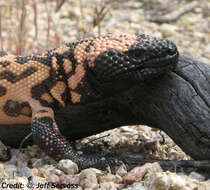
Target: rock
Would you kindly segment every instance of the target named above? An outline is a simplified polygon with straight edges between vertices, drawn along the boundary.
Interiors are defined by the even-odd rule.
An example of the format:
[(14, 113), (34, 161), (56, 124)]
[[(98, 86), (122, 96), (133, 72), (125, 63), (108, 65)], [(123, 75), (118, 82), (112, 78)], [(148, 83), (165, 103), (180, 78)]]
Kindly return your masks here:
[(64, 173), (64, 172), (56, 168), (52, 170), (53, 173), (59, 176), (63, 175)]
[(132, 134), (130, 135), (134, 135), (138, 134), (138, 131), (137, 131), (133, 129), (128, 127), (129, 126), (123, 126), (125, 127), (121, 127), (121, 131), (124, 132)]
[(68, 159), (64, 159), (66, 160), (60, 160), (57, 166), (58, 168), (67, 174), (72, 174), (70, 175), (77, 173), (79, 171), (78, 168), (77, 164)]
[(83, 189), (87, 189), (88, 190), (88, 189), (93, 190), (97, 189), (99, 186), (96, 175), (97, 175), (96, 170), (95, 170), (91, 168), (90, 169), (86, 169), (81, 172), (80, 175), (80, 185)]
[(161, 25), (160, 30), (162, 33), (163, 37), (169, 37), (175, 35), (176, 35), (177, 30), (177, 26), (165, 23)]
[(31, 159), (32, 167), (37, 168), (41, 168), (39, 167), (43, 166), (43, 160), (41, 159), (33, 158)]
[[(131, 185), (130, 185), (126, 188), (122, 189), (125, 190), (149, 190), (151, 189), (149, 189), (141, 184), (142, 183), (136, 182), (138, 183), (135, 183)], [(153, 189), (151, 190), (156, 190), (157, 189)]]
[(26, 177), (27, 178), (31, 176), (31, 169), (25, 166), (26, 167), (22, 167), (18, 168), (18, 172), (20, 177)]
[(31, 181), (32, 184), (34, 185), (38, 185), (38, 183), (43, 184), (47, 183), (47, 182), (46, 178), (41, 177), (37, 176), (32, 176)]
[(191, 172), (189, 176), (190, 178), (195, 179), (199, 181), (204, 181), (205, 179), (205, 177), (200, 174), (195, 172)]
[(47, 181), (53, 183), (59, 183), (60, 180), (59, 176), (58, 176), (54, 174), (53, 174), (49, 176), (48, 175)]
[(146, 178), (145, 183), (148, 187), (150, 189), (170, 189), (185, 190), (189, 190), (196, 189), (203, 190), (210, 189), (210, 183), (206, 182), (200, 182), (196, 180), (188, 178), (188, 177), (184, 175), (180, 176), (174, 173), (168, 172), (168, 171), (166, 172), (162, 172), (150, 173)]
[(162, 171), (162, 170), (159, 165), (158, 163), (147, 163), (142, 166), (133, 168), (123, 179), (125, 183), (130, 184), (135, 182), (140, 181), (145, 174), (150, 171), (150, 172), (153, 171)]
[(194, 32), (193, 35), (195, 39), (204, 40), (205, 40), (205, 35), (203, 33), (199, 32)]
[(80, 180), (79, 175), (66, 175), (64, 174), (60, 176), (60, 180), (59, 178), (61, 184), (75, 184), (79, 185)]
[(117, 186), (118, 184), (113, 183), (115, 182), (103, 182), (105, 183), (101, 183), (100, 186), (101, 190), (117, 190)]
[(7, 174), (8, 172), (8, 174), (10, 177), (11, 178), (15, 175), (17, 174), (17, 167), (14, 165), (9, 164), (5, 166), (4, 169)]
[(31, 169), (27, 167), (27, 163), (25, 162), (18, 161), (17, 166), (17, 171), (19, 176), (22, 177), (26, 177), (27, 178), (31, 176)]
[(36, 168), (32, 168), (31, 171), (31, 173), (32, 177), (33, 175), (37, 176), (39, 172), (40, 171)]
[(108, 174), (100, 176), (98, 178), (99, 183), (109, 182), (122, 183), (122, 177), (117, 175), (114, 175), (110, 173), (106, 173)]
[(46, 177), (50, 176), (53, 172), (52, 171), (56, 168), (52, 165), (45, 165), (41, 168), (40, 169), (40, 176), (42, 177)]
[(125, 165), (123, 164), (116, 170), (116, 174), (122, 177), (126, 175), (128, 173)]

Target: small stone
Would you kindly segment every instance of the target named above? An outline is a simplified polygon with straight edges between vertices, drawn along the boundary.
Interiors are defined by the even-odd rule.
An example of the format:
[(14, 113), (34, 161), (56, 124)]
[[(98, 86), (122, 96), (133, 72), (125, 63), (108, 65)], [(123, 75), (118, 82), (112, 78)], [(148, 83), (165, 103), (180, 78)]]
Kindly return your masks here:
[(8, 178), (9, 176), (7, 172), (6, 172), (4, 168), (4, 164), (0, 163), (0, 178)]
[(80, 180), (79, 175), (66, 175), (64, 174), (60, 176), (60, 180), (59, 178), (61, 184), (77, 184), (78, 185)]
[(8, 165), (4, 168), (6, 172), (7, 172), (10, 177), (14, 176), (15, 173), (17, 173), (17, 167), (14, 165), (9, 165), (11, 164)]
[(190, 178), (195, 179), (199, 181), (204, 181), (205, 179), (205, 177), (200, 174), (195, 172), (191, 172), (189, 176)]
[(205, 39), (205, 34), (204, 34), (200, 32), (194, 32), (193, 34), (196, 39), (203, 40)]
[(127, 188), (123, 189), (126, 190), (149, 190), (149, 189), (141, 184), (142, 183), (136, 182), (138, 183), (135, 183), (131, 185)]
[(176, 35), (177, 27), (173, 25), (165, 23), (161, 25), (160, 29), (161, 33), (162, 31), (163, 37), (167, 37), (171, 36)]
[(33, 158), (31, 159), (32, 167), (37, 168), (39, 168), (43, 166), (43, 160), (41, 159)]
[(41, 177), (37, 176), (32, 176), (31, 181), (32, 184), (37, 185), (38, 185), (38, 183), (42, 184), (47, 183), (47, 182), (46, 178)]
[(68, 174), (72, 174), (70, 175), (77, 173), (79, 171), (78, 168), (77, 164), (68, 159), (64, 159), (66, 160), (60, 160), (57, 166), (58, 166), (59, 169)]
[(20, 177), (26, 177), (27, 178), (31, 176), (31, 169), (27, 167), (20, 167), (19, 169), (18, 167), (18, 172)]
[(70, 175), (66, 175), (64, 174), (60, 176), (59, 179), (60, 183), (63, 184), (69, 184), (71, 179), (71, 176)]
[(134, 135), (138, 134), (138, 131), (128, 127), (129, 126), (123, 126), (125, 127), (121, 127), (121, 131), (124, 132), (130, 133), (130, 134)]
[(149, 171), (162, 171), (162, 170), (159, 165), (158, 163), (147, 163), (142, 166), (133, 168), (127, 175), (123, 178), (125, 183), (130, 184), (134, 183), (135, 182), (140, 181), (145, 174)]
[(126, 175), (128, 173), (125, 165), (123, 164), (116, 170), (116, 174), (122, 177)]
[(110, 173), (106, 173), (108, 174), (101, 176), (100, 175), (98, 179), (99, 183), (110, 182), (121, 183), (122, 181), (122, 177), (118, 175), (114, 175)]
[(51, 165), (44, 165), (44, 167), (43, 165), (41, 169), (40, 167), (40, 176), (43, 177), (47, 177), (51, 175), (53, 170), (55, 169), (55, 167)]
[(31, 174), (32, 176), (35, 175), (37, 176), (39, 172), (40, 171), (36, 168), (32, 168), (31, 170)]
[(79, 177), (80, 179), (80, 186), (84, 189), (90, 189), (94, 190), (98, 188), (99, 186), (96, 175), (96, 171), (91, 168), (90, 169), (86, 169), (81, 172)]
[(48, 176), (47, 181), (53, 183), (59, 183), (60, 179), (59, 176), (58, 176), (54, 174), (50, 175), (52, 176)]
[(60, 176), (64, 174), (64, 172), (56, 168), (55, 169), (54, 168), (52, 172), (57, 175)]
[(117, 186), (116, 188), (117, 185), (113, 182), (103, 182), (105, 183), (101, 183), (100, 186), (102, 190), (117, 190)]
[(159, 142), (157, 141), (149, 141), (144, 144), (144, 148), (148, 150), (157, 151), (159, 147)]

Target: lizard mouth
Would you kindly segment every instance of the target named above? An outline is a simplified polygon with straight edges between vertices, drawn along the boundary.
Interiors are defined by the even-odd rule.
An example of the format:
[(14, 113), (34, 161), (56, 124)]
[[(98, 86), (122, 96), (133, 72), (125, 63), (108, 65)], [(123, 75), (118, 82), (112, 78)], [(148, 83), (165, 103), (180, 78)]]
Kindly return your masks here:
[(176, 65), (176, 64), (178, 60), (178, 52), (172, 55), (161, 56), (148, 61), (144, 62), (142, 66), (144, 68), (160, 68), (165, 67), (169, 65), (177, 66)]
[(167, 55), (163, 57), (154, 58), (154, 59), (147, 61), (142, 64), (140, 68), (135, 71), (134, 72), (135, 78), (138, 80), (145, 80), (155, 78), (161, 75), (170, 71), (173, 71), (176, 67), (178, 60), (178, 56), (179, 56), (178, 52), (172, 55)]

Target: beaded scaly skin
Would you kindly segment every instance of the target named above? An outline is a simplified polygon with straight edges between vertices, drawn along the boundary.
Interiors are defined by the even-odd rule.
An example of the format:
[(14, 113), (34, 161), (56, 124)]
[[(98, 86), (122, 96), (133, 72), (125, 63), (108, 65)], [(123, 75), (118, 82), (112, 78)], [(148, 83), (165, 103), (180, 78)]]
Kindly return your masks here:
[(116, 162), (111, 158), (102, 161), (99, 157), (89, 157), (77, 154), (70, 144), (61, 134), (54, 118), (54, 111), (68, 106), (73, 106), (96, 102), (125, 90), (132, 86), (157, 77), (174, 69), (176, 65), (178, 57), (178, 52), (176, 46), (169, 40), (156, 38), (143, 34), (108, 33), (96, 38), (92, 37), (79, 40), (75, 43), (69, 43), (56, 49), (51, 50), (41, 55), (25, 56), (25, 57), (10, 55), (2, 51), (0, 55), (0, 124), (8, 125), (13, 124), (22, 124), (31, 123), (34, 142), (49, 155), (58, 160), (65, 158), (69, 158), (78, 164), (80, 168), (93, 167), (99, 167), (105, 164), (115, 164)]

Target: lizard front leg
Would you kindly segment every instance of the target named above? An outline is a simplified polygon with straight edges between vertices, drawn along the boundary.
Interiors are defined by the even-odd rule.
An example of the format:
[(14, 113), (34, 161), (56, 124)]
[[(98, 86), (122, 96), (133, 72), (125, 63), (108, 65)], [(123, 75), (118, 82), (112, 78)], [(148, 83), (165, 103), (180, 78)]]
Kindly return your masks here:
[(45, 108), (41, 109), (33, 115), (32, 126), (32, 131), (34, 142), (50, 156), (57, 160), (64, 159), (70, 159), (77, 164), (80, 169), (91, 167), (95, 167), (102, 168), (107, 166), (108, 165), (115, 165), (120, 163), (114, 159), (110, 158), (103, 160), (99, 155), (97, 156), (95, 155), (90, 157), (90, 156), (81, 155), (76, 152), (68, 141), (64, 138), (60, 132), (58, 127), (54, 119), (54, 113), (52, 109), (48, 108)]

